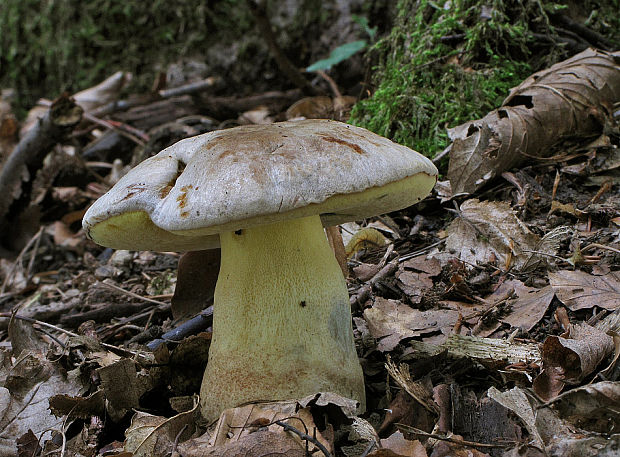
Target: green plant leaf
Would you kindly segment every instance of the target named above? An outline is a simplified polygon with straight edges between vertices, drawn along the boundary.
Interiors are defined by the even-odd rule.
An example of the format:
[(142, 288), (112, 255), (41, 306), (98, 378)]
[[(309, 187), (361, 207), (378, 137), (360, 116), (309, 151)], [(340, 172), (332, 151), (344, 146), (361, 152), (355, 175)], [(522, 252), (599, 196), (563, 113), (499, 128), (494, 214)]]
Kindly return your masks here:
[(326, 70), (339, 63), (347, 59), (367, 46), (367, 42), (364, 40), (357, 40), (359, 41), (350, 42), (333, 49), (328, 58), (320, 60), (309, 66), (305, 70), (309, 72), (321, 70)]
[(356, 22), (364, 31), (369, 37), (370, 41), (374, 41), (377, 31), (378, 30), (376, 26), (371, 28), (369, 25), (368, 19), (364, 16), (360, 16), (353, 14), (351, 19)]

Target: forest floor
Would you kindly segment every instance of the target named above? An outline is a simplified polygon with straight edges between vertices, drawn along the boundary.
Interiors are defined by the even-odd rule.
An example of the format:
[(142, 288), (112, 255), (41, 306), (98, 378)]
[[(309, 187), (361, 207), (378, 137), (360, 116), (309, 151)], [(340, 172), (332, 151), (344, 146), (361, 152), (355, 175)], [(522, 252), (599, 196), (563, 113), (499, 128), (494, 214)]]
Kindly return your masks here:
[[(216, 97), (208, 95), (209, 80), (199, 88), (187, 88), (187, 93), (166, 93), (167, 87), (158, 87), (153, 94), (130, 97), (122, 110), (101, 100), (60, 141), (52, 143), (49, 158), (28, 164), (35, 179), (17, 182), (23, 194), (10, 203), (11, 224), (4, 231), (5, 256), (1, 260), (0, 308), (0, 455), (109, 455), (198, 456), (215, 455), (462, 456), (613, 455), (620, 446), (620, 368), (616, 363), (620, 350), (620, 156), (617, 117), (602, 130), (556, 143), (552, 154), (500, 172), (492, 182), (465, 196), (451, 196), (443, 180), (425, 200), (408, 209), (340, 226), (346, 252), (355, 341), (366, 381), (367, 411), (357, 417), (349, 400), (324, 394), (279, 405), (252, 405), (227, 411), (215, 425), (202, 423), (196, 404), (211, 337), (211, 298), (218, 268), (218, 253), (206, 254), (208, 267), (176, 276), (181, 253), (114, 251), (89, 241), (80, 227), (85, 209), (115, 183), (124, 170), (182, 138), (240, 124), (273, 122), (295, 117), (348, 119), (348, 102), (327, 97), (304, 98), (298, 90), (241, 97)], [(15, 146), (17, 124), (8, 125), (1, 141)], [(42, 124), (25, 122), (23, 129), (36, 132)], [(201, 294), (195, 293), (196, 276), (202, 278)]]

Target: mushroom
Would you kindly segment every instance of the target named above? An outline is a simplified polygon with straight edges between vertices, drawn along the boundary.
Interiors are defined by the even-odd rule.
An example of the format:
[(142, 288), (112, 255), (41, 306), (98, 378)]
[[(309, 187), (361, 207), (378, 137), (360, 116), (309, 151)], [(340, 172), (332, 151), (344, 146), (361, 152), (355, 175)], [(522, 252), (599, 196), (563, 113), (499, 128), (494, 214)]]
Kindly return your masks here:
[(322, 228), (403, 208), (422, 200), (435, 185), (437, 170), (430, 160), (414, 151), (361, 128), (329, 120), (308, 120), (244, 126), (211, 132), (180, 141), (135, 167), (87, 210), (82, 225), (90, 238), (100, 244), (118, 249), (149, 250), (204, 250), (221, 246), (221, 265), (214, 298), (213, 336), (201, 389), (201, 410), (206, 419), (215, 419), (224, 409), (252, 401), (296, 399), (321, 391), (330, 391), (359, 401), (361, 412), (365, 407), (364, 379), (354, 344), (347, 285)]

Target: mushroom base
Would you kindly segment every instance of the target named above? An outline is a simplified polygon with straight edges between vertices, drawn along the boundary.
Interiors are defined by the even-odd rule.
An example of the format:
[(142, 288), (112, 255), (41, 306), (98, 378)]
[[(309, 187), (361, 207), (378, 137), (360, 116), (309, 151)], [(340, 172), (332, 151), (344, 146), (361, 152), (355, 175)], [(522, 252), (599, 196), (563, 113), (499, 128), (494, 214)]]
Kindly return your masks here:
[(320, 392), (333, 392), (360, 402), (360, 413), (365, 407), (364, 378), (354, 345), (348, 294), (344, 278), (324, 233), (319, 215), (221, 234), (222, 261), (214, 298), (213, 337), (209, 353), (209, 359), (200, 391), (202, 413), (207, 420), (216, 419), (223, 410), (249, 402), (294, 399)]

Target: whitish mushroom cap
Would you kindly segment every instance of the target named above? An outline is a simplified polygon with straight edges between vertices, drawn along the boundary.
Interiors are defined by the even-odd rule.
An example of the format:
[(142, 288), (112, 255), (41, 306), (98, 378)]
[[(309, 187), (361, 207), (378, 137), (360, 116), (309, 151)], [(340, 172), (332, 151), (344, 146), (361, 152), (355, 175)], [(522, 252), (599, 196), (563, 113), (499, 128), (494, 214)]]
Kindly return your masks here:
[(250, 125), (215, 131), (180, 141), (141, 163), (119, 180), (115, 186), (92, 205), (84, 216), (83, 226), (91, 238), (100, 244), (118, 249), (151, 250), (193, 250), (214, 248), (218, 245), (218, 233), (299, 217), (320, 214), (325, 225), (332, 225), (400, 209), (416, 203), (429, 193), (435, 183), (437, 170), (430, 160), (415, 151), (361, 128), (331, 120), (304, 120), (262, 125)]

